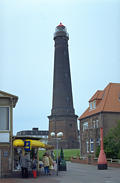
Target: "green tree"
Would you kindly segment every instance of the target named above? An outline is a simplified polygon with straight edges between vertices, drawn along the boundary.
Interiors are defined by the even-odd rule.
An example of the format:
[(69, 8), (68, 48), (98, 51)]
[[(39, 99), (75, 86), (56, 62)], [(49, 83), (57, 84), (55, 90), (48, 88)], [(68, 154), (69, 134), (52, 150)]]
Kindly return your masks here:
[(96, 157), (99, 157), (100, 149), (100, 144), (96, 149)]
[(117, 126), (114, 128), (110, 129), (109, 133), (108, 134), (104, 139), (104, 147), (106, 155), (108, 158), (119, 158), (120, 144), (120, 121), (118, 121)]
[[(106, 157), (109, 158), (118, 158), (119, 160), (120, 156), (120, 121), (118, 121), (117, 126), (115, 128), (111, 128), (106, 137), (104, 137), (104, 150), (106, 154)], [(96, 154), (97, 157), (99, 154), (100, 148), (98, 148)]]
[[(104, 137), (104, 150), (106, 154), (106, 157), (109, 158), (116, 158), (120, 159), (120, 121), (118, 121), (117, 126), (115, 128), (111, 128), (106, 137)], [(96, 155), (97, 157), (99, 156), (100, 148), (99, 146), (96, 151)]]
[(64, 159), (64, 153), (62, 147), (61, 148), (60, 156), (63, 161)]

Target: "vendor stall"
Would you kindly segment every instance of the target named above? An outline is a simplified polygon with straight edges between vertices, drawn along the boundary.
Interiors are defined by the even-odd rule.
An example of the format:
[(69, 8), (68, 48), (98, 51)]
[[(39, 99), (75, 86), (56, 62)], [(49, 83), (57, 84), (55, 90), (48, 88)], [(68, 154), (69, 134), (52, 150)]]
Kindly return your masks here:
[(21, 156), (25, 154), (26, 151), (27, 153), (27, 154), (29, 161), (29, 165), (28, 169), (31, 170), (32, 168), (32, 162), (34, 158), (36, 158), (38, 163), (37, 164), (37, 169), (39, 172), (39, 148), (42, 148), (47, 150), (49, 149), (53, 149), (53, 146), (48, 145), (43, 143), (43, 142), (39, 141), (41, 140), (36, 138), (30, 137), (19, 137), (21, 138), (17, 137), (14, 137), (13, 142), (13, 158), (14, 156), (13, 163), (14, 171), (18, 171), (21, 170), (20, 161)]

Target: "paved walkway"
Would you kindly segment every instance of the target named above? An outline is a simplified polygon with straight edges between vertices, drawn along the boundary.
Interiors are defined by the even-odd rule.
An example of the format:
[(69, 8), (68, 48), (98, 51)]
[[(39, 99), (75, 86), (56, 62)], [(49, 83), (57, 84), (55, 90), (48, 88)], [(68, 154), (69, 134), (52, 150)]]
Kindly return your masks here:
[(0, 183), (120, 183), (120, 169), (118, 168), (113, 168), (111, 167), (107, 169), (109, 170), (97, 170), (97, 167), (92, 165), (86, 165), (82, 164), (72, 163), (68, 162), (70, 163), (67, 163), (67, 169), (69, 169), (65, 172), (59, 172), (59, 174), (57, 177), (56, 174), (50, 176), (46, 176), (42, 175), (36, 178), (37, 179), (31, 178), (26, 179), (18, 178), (12, 178), (0, 179)]

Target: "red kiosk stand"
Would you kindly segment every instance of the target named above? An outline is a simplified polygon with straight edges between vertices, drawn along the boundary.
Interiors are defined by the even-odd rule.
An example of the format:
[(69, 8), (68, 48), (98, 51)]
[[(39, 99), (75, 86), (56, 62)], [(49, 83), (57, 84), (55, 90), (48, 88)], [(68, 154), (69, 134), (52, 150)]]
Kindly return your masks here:
[(101, 170), (107, 169), (107, 162), (106, 157), (103, 146), (103, 128), (100, 128), (100, 152), (98, 160), (98, 169)]

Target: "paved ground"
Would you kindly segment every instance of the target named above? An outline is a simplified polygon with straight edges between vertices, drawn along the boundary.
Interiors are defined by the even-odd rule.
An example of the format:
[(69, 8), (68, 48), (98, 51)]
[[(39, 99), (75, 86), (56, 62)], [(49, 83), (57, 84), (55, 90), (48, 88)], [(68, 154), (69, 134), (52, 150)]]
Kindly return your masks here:
[(57, 177), (56, 174), (50, 176), (46, 176), (42, 175), (36, 178), (37, 179), (31, 178), (26, 179), (18, 178), (12, 178), (0, 179), (0, 183), (120, 183), (120, 169), (118, 168), (108, 168), (108, 170), (97, 170), (97, 168), (96, 166), (80, 164), (72, 163), (68, 162), (67, 165), (68, 170), (65, 172), (59, 172), (59, 174)]

